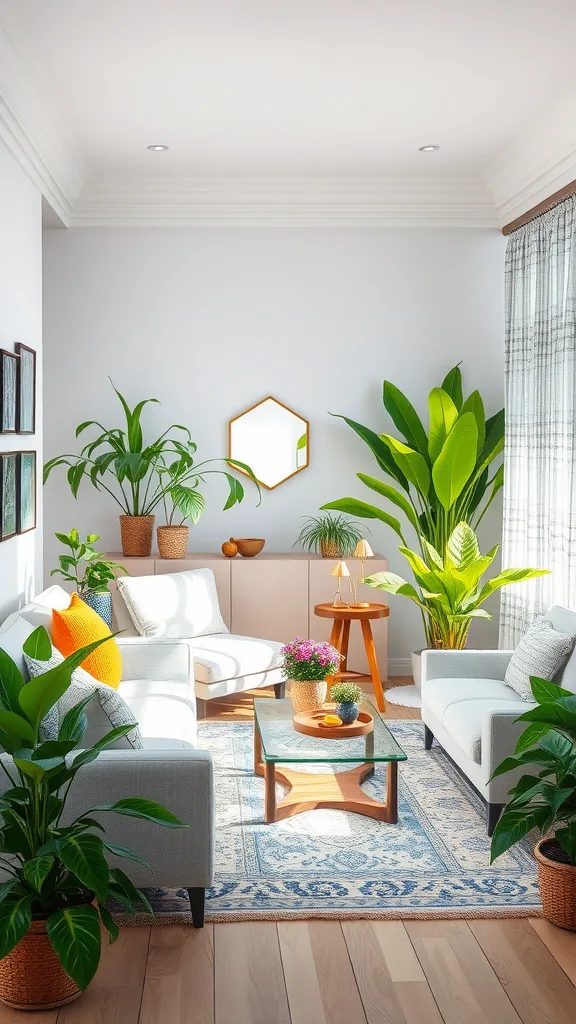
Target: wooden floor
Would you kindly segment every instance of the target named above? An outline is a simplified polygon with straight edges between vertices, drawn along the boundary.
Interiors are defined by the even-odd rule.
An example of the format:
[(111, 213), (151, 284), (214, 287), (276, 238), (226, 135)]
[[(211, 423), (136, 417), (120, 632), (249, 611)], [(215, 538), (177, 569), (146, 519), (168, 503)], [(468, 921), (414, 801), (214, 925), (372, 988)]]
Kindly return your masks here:
[[(118, 943), (106, 949), (95, 982), (77, 1002), (59, 1011), (31, 1014), (0, 1009), (0, 1024), (443, 1024), (576, 1024), (576, 935), (559, 930), (541, 919), (440, 922), (334, 921), (259, 922), (209, 925), (198, 931), (186, 926), (123, 928)], [(212, 719), (251, 719), (250, 699), (243, 695), (212, 705)], [(418, 717), (417, 710), (388, 706), (387, 717)]]

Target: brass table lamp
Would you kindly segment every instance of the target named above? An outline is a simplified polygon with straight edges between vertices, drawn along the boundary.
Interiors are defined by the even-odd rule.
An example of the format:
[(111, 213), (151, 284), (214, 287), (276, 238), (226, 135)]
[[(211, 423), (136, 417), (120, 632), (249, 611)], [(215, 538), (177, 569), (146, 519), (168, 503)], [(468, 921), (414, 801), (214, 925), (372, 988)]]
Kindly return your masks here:
[(374, 554), (368, 542), (364, 539), (357, 542), (353, 557), (360, 559), (361, 565), (361, 574), (358, 580), (351, 580), (354, 599), (353, 607), (361, 608), (365, 608), (369, 607), (369, 602), (357, 601), (357, 589), (358, 585), (364, 578), (364, 561), (368, 558), (374, 557)]

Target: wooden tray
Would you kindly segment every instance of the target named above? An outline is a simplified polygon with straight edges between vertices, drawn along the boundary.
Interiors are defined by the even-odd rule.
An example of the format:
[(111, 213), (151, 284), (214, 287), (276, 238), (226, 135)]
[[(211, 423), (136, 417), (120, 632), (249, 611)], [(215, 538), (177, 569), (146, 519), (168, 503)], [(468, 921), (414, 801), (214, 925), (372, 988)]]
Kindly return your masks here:
[(348, 738), (369, 734), (374, 728), (374, 719), (368, 712), (360, 711), (358, 718), (354, 723), (338, 726), (327, 726), (321, 720), (330, 712), (330, 708), (312, 710), (298, 713), (293, 718), (294, 730), (309, 736), (335, 739)]

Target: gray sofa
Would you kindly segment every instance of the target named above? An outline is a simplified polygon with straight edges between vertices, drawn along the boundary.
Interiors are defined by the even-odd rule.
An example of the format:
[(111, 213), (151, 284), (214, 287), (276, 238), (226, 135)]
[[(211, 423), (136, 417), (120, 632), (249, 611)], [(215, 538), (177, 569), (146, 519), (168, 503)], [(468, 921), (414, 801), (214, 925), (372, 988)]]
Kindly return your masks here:
[[(518, 740), (527, 724), (516, 721), (520, 715), (535, 705), (522, 700), (503, 680), (513, 651), (491, 651), (477, 650), (447, 651), (425, 650), (422, 655), (422, 719), (425, 725), (425, 746), (430, 749), (435, 738), (487, 803), (487, 834), (491, 835), (512, 787), (521, 775), (530, 772), (526, 767), (491, 780), (492, 773), (504, 758), (513, 754)], [(556, 605), (546, 616), (559, 632), (576, 633), (576, 613)], [(576, 654), (574, 650), (554, 681), (576, 694)]]
[[(151, 866), (154, 874), (138, 864), (130, 865), (129, 874), (136, 885), (188, 889), (194, 926), (203, 925), (205, 890), (213, 882), (213, 767), (210, 753), (196, 748), (196, 709), (193, 662), (190, 644), (176, 640), (153, 640), (135, 637), (117, 640), (122, 654), (122, 680), (118, 689), (133, 711), (142, 735), (143, 749), (121, 747), (104, 751), (96, 761), (83, 767), (78, 774), (67, 805), (67, 813), (71, 819), (96, 804), (114, 802), (122, 797), (137, 796), (161, 802), (189, 825), (188, 829), (167, 830), (147, 822), (112, 814), (106, 816), (107, 834), (111, 841), (134, 848)], [(19, 612), (9, 617), (0, 627), (0, 645), (26, 674), (21, 648), (26, 638), (38, 624), (49, 624), (52, 607), (60, 601), (65, 608), (70, 597), (58, 587), (52, 587)], [(93, 701), (87, 710), (89, 718), (88, 743), (105, 731), (92, 717), (97, 712)], [(0, 773), (0, 792), (5, 788), (6, 776)]]

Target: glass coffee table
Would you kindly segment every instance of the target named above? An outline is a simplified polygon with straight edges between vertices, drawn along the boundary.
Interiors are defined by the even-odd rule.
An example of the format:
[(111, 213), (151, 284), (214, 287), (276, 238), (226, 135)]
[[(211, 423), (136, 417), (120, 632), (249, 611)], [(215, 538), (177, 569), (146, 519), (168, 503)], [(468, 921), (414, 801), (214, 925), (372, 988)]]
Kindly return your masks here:
[[(370, 713), (374, 719), (374, 731), (364, 736), (342, 739), (307, 736), (296, 731), (293, 726), (294, 709), (288, 699), (254, 699), (254, 772), (265, 778), (265, 822), (271, 823), (308, 810), (320, 808), (337, 808), (363, 814), (387, 823), (397, 823), (397, 763), (407, 760), (407, 756), (394, 738), (374, 705), (368, 699), (362, 702), (361, 709)], [(375, 765), (380, 762), (387, 765), (387, 795), (385, 804), (363, 793), (361, 783), (374, 773)], [(317, 773), (293, 770), (285, 765), (342, 764), (354, 764), (353, 768), (333, 773)], [(276, 797), (276, 781), (290, 788), (288, 794), (277, 803)]]

